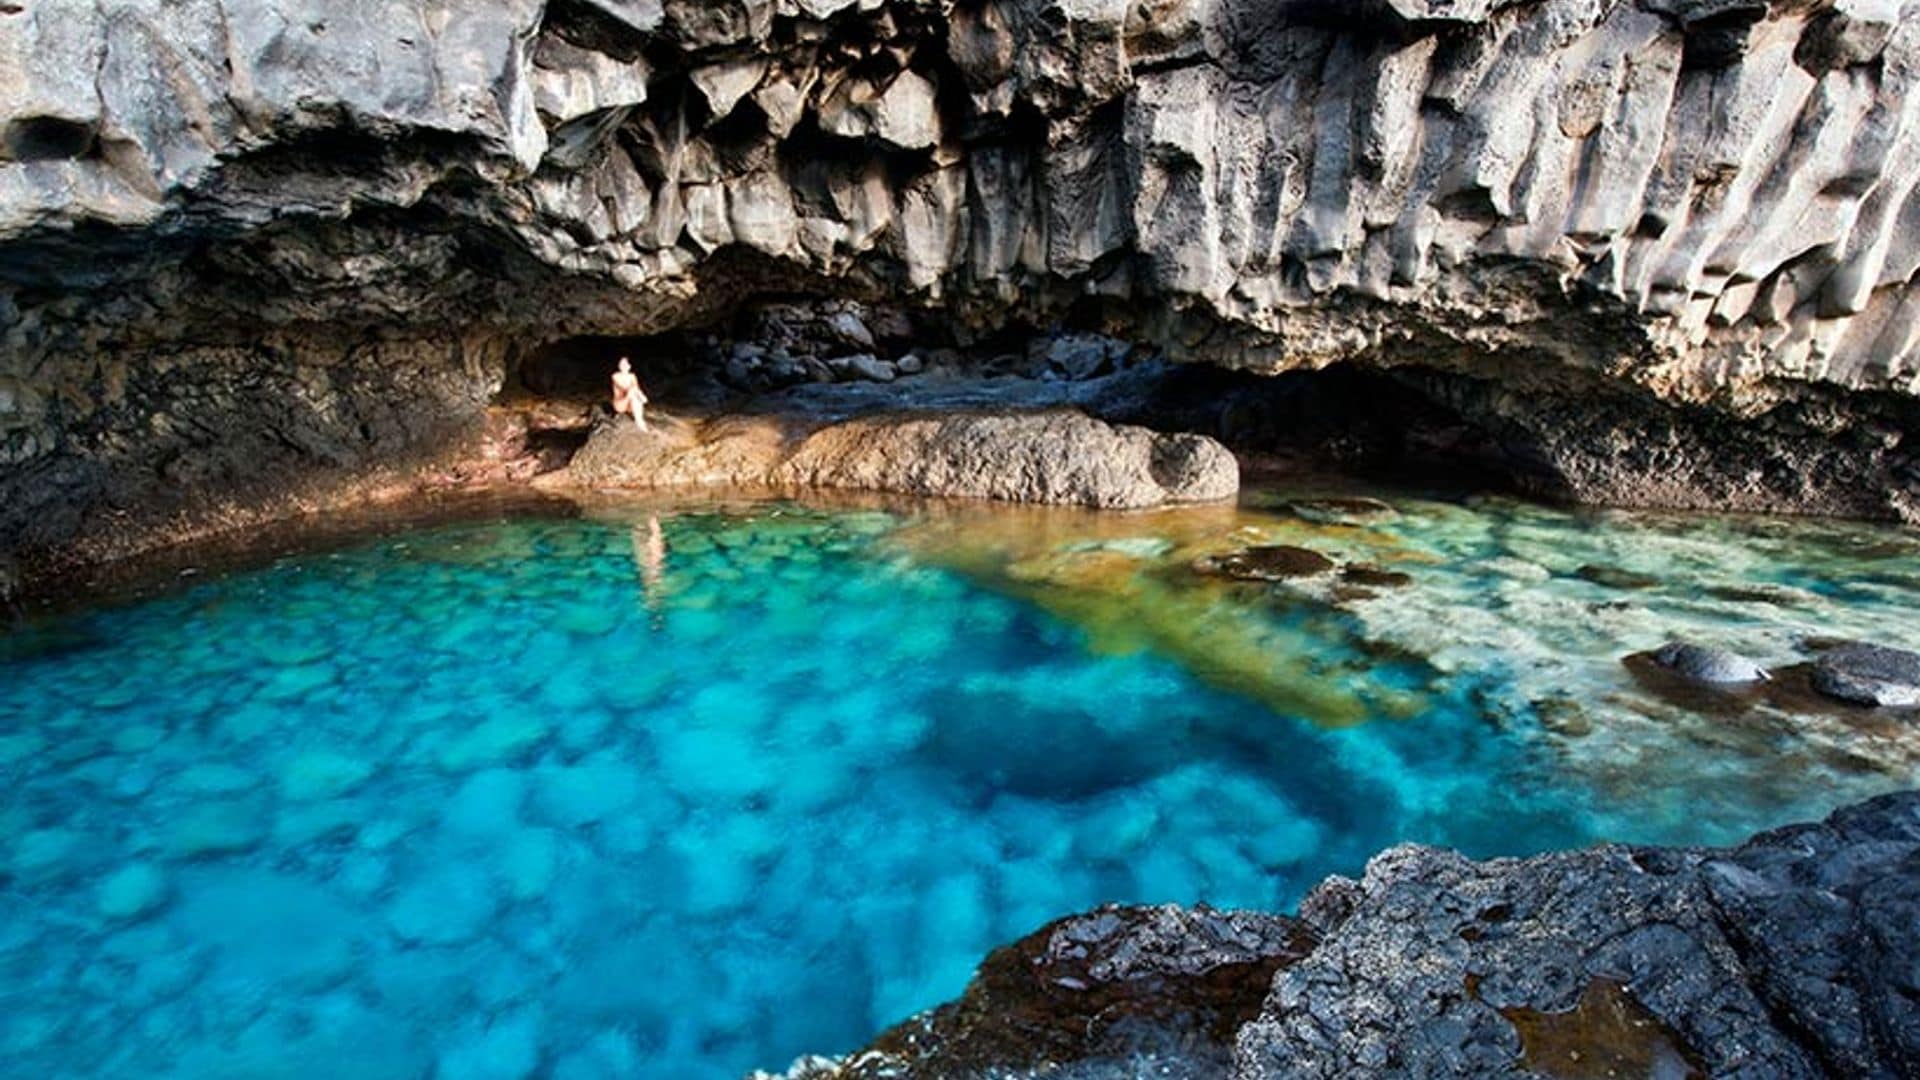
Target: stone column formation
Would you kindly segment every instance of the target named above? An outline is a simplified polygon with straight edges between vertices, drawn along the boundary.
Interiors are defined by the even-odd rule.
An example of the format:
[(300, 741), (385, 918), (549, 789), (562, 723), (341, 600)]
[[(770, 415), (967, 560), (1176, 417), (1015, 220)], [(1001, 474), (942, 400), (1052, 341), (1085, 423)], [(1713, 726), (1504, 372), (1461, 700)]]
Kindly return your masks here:
[(1348, 361), (1465, 374), (1521, 394), (1604, 383), (1741, 417), (1793, 400), (1920, 393), (1920, 196), (1920, 2), (1896, 0), (999, 0), (247, 0), (18, 0), (0, 5), (0, 496), (0, 541), (51, 540), (83, 527), (90, 506), (139, 503), (156, 486), (240, 486), (275, 455), (346, 465), (430, 438), (418, 416), (472, 416), (517, 347), (574, 333), (650, 333), (703, 317), (760, 288), (827, 290), (944, 306), (965, 326), (1101, 303), (1120, 328), (1184, 358), (1268, 372)]

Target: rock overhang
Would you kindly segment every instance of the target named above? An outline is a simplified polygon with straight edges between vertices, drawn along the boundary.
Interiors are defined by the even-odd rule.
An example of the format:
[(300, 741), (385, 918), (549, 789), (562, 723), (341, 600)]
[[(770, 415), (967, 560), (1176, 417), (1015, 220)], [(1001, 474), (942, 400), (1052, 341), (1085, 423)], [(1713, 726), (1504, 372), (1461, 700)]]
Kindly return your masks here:
[[(146, 372), (157, 358), (259, 345), (336, 372), (367, 356), (495, 356), (574, 335), (655, 333), (710, 318), (759, 290), (887, 298), (978, 328), (1094, 311), (1103, 328), (1189, 360), (1264, 372), (1344, 364), (1428, 370), (1506, 390), (1509, 412), (1530, 395), (1623, 394), (1745, 420), (1791, 405), (1809, 417), (1841, 399), (1842, 429), (1891, 427), (1899, 444), (1920, 373), (1910, 282), (1920, 270), (1920, 12), (1892, 0), (1545, 2), (1382, 0), (1362, 7), (1185, 0), (1139, 5), (1058, 0), (733, 0), (723, 3), (526, 0), (480, 8), (407, 0), (346, 16), (316, 2), (276, 0), (240, 12), (135, 2), (107, 10), (36, 6), (1, 15), (0, 83), (23, 88), (1, 107), (0, 240), (0, 373), (52, 403), (8, 458), (48, 472), (103, 464), (102, 432), (142, 429), (145, 419), (113, 409), (107, 369)], [(471, 413), (479, 398), (422, 401)]]

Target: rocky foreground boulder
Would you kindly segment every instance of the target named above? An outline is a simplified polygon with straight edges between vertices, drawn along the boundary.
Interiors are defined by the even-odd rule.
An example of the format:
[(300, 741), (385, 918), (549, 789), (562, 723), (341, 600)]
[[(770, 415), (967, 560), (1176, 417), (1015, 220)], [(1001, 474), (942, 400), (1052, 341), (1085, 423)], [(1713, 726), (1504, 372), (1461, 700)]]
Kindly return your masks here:
[(1265, 1080), (1355, 1077), (1593, 1077), (1900, 1078), (1920, 1073), (1920, 792), (1890, 796), (1840, 811), (1823, 823), (1781, 828), (1728, 850), (1607, 847), (1479, 863), (1449, 851), (1403, 845), (1375, 857), (1360, 880), (1329, 878), (1304, 900), (1297, 917), (1170, 908), (1109, 908), (1059, 921), (988, 957), (963, 999), (910, 1020), (852, 1056), (796, 1062), (792, 1080), (875, 1078), (1221, 1076)]
[(661, 488), (719, 486), (780, 490), (823, 489), (996, 499), (1004, 501), (1126, 509), (1229, 500), (1239, 492), (1239, 470), (1232, 453), (1211, 438), (1106, 423), (1070, 409), (1013, 412), (897, 413), (820, 424), (791, 415), (729, 417), (711, 424), (670, 423), (647, 433), (622, 420), (599, 425), (558, 482), (596, 488)]

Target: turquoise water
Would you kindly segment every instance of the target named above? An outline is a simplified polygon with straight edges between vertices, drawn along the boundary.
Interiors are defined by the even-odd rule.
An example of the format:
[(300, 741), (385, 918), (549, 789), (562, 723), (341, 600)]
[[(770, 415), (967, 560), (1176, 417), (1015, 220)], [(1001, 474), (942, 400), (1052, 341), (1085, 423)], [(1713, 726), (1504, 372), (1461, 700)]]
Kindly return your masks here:
[[(436, 525), (185, 584), (153, 599), (73, 612), (0, 639), (0, 1058), (19, 1076), (725, 1076), (860, 1045), (880, 1029), (956, 994), (983, 953), (1063, 914), (1106, 901), (1175, 901), (1285, 909), (1312, 883), (1402, 839), (1456, 845), (1478, 855), (1526, 853), (1611, 839), (1708, 842), (1915, 781), (1904, 758), (1790, 785), (1755, 783), (1794, 751), (1790, 739), (1670, 741), (1683, 722), (1634, 692), (1612, 652), (1645, 628), (1567, 627), (1545, 599), (1537, 655), (1476, 664), (1476, 642), (1533, 616), (1487, 580), (1489, 553), (1460, 539), (1497, 531), (1503, 559), (1591, 527), (1533, 510), (1431, 505), (1380, 528), (1430, 580), (1344, 608), (1307, 593), (1215, 587), (1183, 577), (1184, 542), (1299, 527), (1336, 547), (1374, 541), (1281, 517), (1133, 518), (1116, 540), (1112, 517), (1051, 518), (1043, 541), (1019, 519), (935, 520), (781, 507)], [(1256, 655), (1298, 654), (1265, 692), (1199, 661), (1181, 640), (1116, 648), (1099, 604), (1119, 598), (1207, 625), (1206, 650), (1252, 633)], [(1597, 736), (1548, 731), (1529, 710), (1544, 655), (1556, 688), (1598, 687), (1601, 715), (1631, 717)], [(1867, 629), (1910, 609), (1920, 584), (1880, 576), (1840, 591), (1850, 618)], [(1335, 684), (1360, 713), (1333, 725), (1274, 706), (1301, 677)], [(1558, 571), (1506, 568), (1532, 595), (1616, 604)], [(1765, 532), (1732, 542), (1775, 577), (1810, 576)], [(1478, 590), (1481, 601), (1423, 654), (1418, 638)], [(1030, 548), (983, 567), (997, 535)], [(1621, 523), (1624, 546), (1644, 549), (1649, 528)], [(1130, 593), (1085, 575), (1124, 570)], [(1619, 788), (1623, 752), (1645, 783)], [(1725, 630), (1719, 608), (1694, 617)]]

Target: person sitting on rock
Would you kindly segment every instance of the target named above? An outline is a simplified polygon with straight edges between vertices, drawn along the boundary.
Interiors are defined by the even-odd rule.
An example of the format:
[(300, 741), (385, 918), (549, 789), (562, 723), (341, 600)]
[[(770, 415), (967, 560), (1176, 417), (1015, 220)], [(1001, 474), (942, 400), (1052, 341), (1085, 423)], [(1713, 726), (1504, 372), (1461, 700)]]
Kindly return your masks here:
[(643, 432), (648, 430), (644, 415), (644, 409), (648, 399), (641, 388), (638, 379), (633, 373), (629, 359), (623, 356), (618, 361), (617, 370), (612, 377), (614, 415), (631, 414), (639, 430)]

